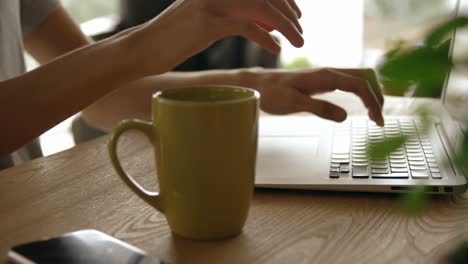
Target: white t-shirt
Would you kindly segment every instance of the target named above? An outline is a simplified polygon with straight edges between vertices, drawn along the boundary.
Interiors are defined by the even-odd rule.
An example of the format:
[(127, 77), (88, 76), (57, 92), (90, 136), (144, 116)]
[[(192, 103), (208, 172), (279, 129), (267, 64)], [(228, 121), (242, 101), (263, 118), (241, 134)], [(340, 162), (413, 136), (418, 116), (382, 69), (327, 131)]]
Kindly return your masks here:
[[(10, 79), (19, 76), (25, 72), (25, 68), (23, 52), (23, 36), (33, 31), (37, 26), (41, 24), (48, 15), (59, 6), (59, 0), (0, 0), (0, 81)], [(40, 152), (37, 145), (33, 143), (6, 157), (0, 157), (0, 170), (34, 157)]]

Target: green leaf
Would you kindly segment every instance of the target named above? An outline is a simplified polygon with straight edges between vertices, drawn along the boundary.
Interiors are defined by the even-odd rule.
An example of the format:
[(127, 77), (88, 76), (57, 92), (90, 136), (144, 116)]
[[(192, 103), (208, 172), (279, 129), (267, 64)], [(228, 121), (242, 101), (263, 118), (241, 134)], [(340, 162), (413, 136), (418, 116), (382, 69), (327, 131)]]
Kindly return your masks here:
[(430, 187), (421, 185), (414, 188), (404, 195), (402, 200), (402, 204), (401, 204), (404, 212), (410, 215), (414, 215), (420, 212), (428, 202), (430, 197)]
[(439, 90), (430, 93), (440, 93), (440, 88), (448, 71), (452, 65), (451, 61), (449, 60), (447, 44), (437, 48), (431, 48), (423, 46), (417, 47), (413, 47), (403, 51), (394, 54), (393, 57), (387, 57), (386, 61), (378, 68), (379, 75), (387, 89), (396, 89), (392, 92), (398, 93), (405, 92), (412, 85), (417, 84)]
[(451, 59), (449, 55), (449, 51), (451, 43), (451, 39), (445, 41), (440, 45), (434, 48), (432, 52), (435, 59), (433, 63), (440, 63), (437, 65), (428, 65), (429, 68), (433, 68), (433, 70), (429, 70), (425, 73), (418, 77), (416, 88), (414, 92), (413, 96), (418, 97), (428, 97), (437, 98), (441, 96), (444, 85), (445, 80), (448, 73), (450, 69), (453, 65)]
[(457, 17), (442, 24), (437, 27), (426, 37), (426, 42), (425, 40), (426, 46), (427, 46), (431, 47), (439, 45), (447, 36), (447, 35), (452, 33), (454, 29), (468, 25), (468, 17)]
[(369, 150), (369, 155), (371, 159), (381, 159), (387, 157), (390, 153), (394, 151), (405, 143), (406, 139), (406, 137), (402, 136), (398, 137), (390, 138), (385, 138), (382, 142), (376, 143), (371, 144)]
[(450, 252), (445, 261), (440, 262), (442, 263), (460, 264), (464, 264), (468, 263), (468, 241), (464, 240), (466, 241), (462, 241), (459, 245), (458, 243), (457, 247)]
[(421, 97), (440, 97), (444, 81), (448, 72), (453, 65), (449, 55), (450, 48), (452, 39), (446, 36), (457, 27), (468, 25), (468, 17), (459, 17), (443, 24), (436, 28), (427, 38), (424, 45), (409, 47), (409, 48), (400, 43), (396, 48), (386, 53), (384, 61), (378, 68), (378, 72), (384, 86), (385, 90), (392, 94), (403, 94), (408, 91), (411, 87), (415, 86), (415, 90), (414, 95)]

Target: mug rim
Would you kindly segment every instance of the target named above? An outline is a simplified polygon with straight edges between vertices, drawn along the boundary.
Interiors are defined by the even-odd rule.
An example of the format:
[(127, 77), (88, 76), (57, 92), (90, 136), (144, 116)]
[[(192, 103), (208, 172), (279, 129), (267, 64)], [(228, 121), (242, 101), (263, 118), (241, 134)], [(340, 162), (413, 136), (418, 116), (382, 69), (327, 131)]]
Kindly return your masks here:
[[(162, 103), (176, 104), (191, 105), (215, 105), (234, 104), (246, 102), (254, 99), (259, 100), (260, 96), (259, 92), (251, 88), (244, 87), (240, 86), (230, 85), (192, 85), (189, 86), (174, 88), (166, 90), (158, 91), (152, 95), (152, 100), (157, 100)], [(209, 101), (182, 100), (166, 98), (162, 96), (166, 91), (175, 91), (180, 90), (191, 89), (193, 88), (222, 88), (239, 89), (251, 92), (252, 94), (243, 98), (232, 99)]]

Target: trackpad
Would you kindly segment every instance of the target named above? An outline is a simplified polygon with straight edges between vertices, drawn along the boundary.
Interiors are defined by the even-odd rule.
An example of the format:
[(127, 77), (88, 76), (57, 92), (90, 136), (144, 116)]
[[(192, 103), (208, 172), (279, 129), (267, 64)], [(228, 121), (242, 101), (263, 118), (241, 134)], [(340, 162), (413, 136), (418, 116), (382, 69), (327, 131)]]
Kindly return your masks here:
[(317, 170), (319, 164), (324, 164), (323, 157), (319, 157), (319, 149), (320, 137), (308, 136), (302, 137), (259, 137), (259, 146), (257, 162), (257, 178), (289, 178), (289, 179), (298, 177), (301, 178), (309, 176), (310, 177), (312, 171)]

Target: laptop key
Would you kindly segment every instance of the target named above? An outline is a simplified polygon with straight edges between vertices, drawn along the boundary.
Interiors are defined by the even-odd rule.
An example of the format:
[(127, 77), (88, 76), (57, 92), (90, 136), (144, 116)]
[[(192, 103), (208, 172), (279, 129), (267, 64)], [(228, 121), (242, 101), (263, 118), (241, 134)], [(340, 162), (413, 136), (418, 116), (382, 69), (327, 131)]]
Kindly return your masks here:
[(372, 178), (381, 179), (405, 179), (409, 178), (409, 174), (407, 173), (393, 173), (389, 174), (372, 174)]
[(362, 157), (353, 155), (353, 159), (352, 157), (353, 162), (367, 162), (370, 160), (366, 157)]
[(355, 156), (353, 156), (353, 162), (367, 162), (368, 159), (366, 158), (358, 158)]
[(415, 165), (410, 165), (410, 168), (413, 172), (413, 170), (418, 171), (424, 171), (426, 170), (426, 166), (425, 165), (421, 166)]
[(410, 160), (407, 162), (411, 165), (416, 166), (425, 166), (425, 162), (423, 161), (414, 161)]
[(386, 168), (390, 165), (388, 163), (384, 162), (371, 162), (371, 167), (374, 168)]
[(409, 154), (410, 153), (415, 153), (422, 154), (423, 153), (421, 149), (408, 149), (405, 151)]
[(354, 151), (363, 151), (367, 150), (367, 147), (365, 146), (353, 146), (352, 149)]
[(372, 175), (375, 174), (388, 174), (389, 172), (388, 168), (380, 169), (376, 169), (372, 168)]
[(370, 164), (367, 162), (354, 162), (353, 160), (353, 166), (364, 167), (366, 167)]
[(423, 150), (427, 151), (432, 150), (432, 146), (428, 145), (430, 146), (424, 145), (422, 146)]
[(367, 155), (367, 150), (361, 150), (357, 151), (353, 150), (353, 152), (352, 150), (353, 156), (357, 154), (358, 155)]
[(352, 148), (357, 147), (365, 147), (367, 143), (365, 142), (353, 142), (352, 146), (354, 147)]
[(408, 157), (408, 160), (411, 161), (424, 161), (424, 159), (421, 155), (420, 157)]
[(405, 158), (404, 154), (390, 154), (390, 159), (403, 159)]
[(440, 169), (438, 168), (430, 168), (431, 173), (440, 173)]
[(350, 160), (348, 159), (342, 159), (332, 158), (332, 162), (335, 163), (345, 164), (349, 163)]
[(377, 163), (386, 163), (387, 161), (387, 159), (385, 158), (372, 158), (371, 161)]
[(424, 170), (418, 170), (414, 171), (411, 171), (411, 174), (412, 178), (419, 179), (424, 178), (428, 178), (429, 176), (429, 174), (427, 170), (423, 171)]
[(350, 154), (349, 156), (349, 154), (339, 153), (332, 153), (332, 159), (349, 159)]
[(391, 170), (392, 173), (408, 173), (408, 168), (406, 167), (399, 167), (401, 168), (396, 167), (392, 167)]
[(343, 173), (349, 173), (350, 171), (350, 170), (349, 166), (341, 166), (340, 168), (340, 172)]
[(407, 164), (405, 163), (395, 163), (391, 162), (391, 164), (390, 162), (391, 168), (407, 168)]
[(442, 177), (440, 173), (432, 173), (431, 176), (433, 179), (442, 179)]
[(339, 178), (340, 174), (341, 173), (332, 171), (331, 173), (330, 171), (330, 178)]
[(428, 166), (431, 168), (438, 168), (438, 167), (437, 163), (433, 162), (428, 162)]
[(339, 168), (340, 166), (340, 164), (338, 163), (334, 163), (332, 162), (330, 166), (333, 168)]
[(369, 176), (368, 167), (360, 166), (353, 166), (352, 171), (352, 177), (355, 178), (368, 178)]
[(357, 138), (353, 137), (352, 140), (354, 144), (354, 142), (359, 143), (363, 143), (367, 142), (366, 138), (362, 137), (361, 138)]
[(352, 139), (353, 141), (358, 140), (366, 140), (367, 142), (367, 135), (353, 135)]
[(390, 158), (390, 162), (393, 163), (398, 163), (402, 164), (402, 163), (406, 164), (406, 160), (404, 159), (400, 159)]

